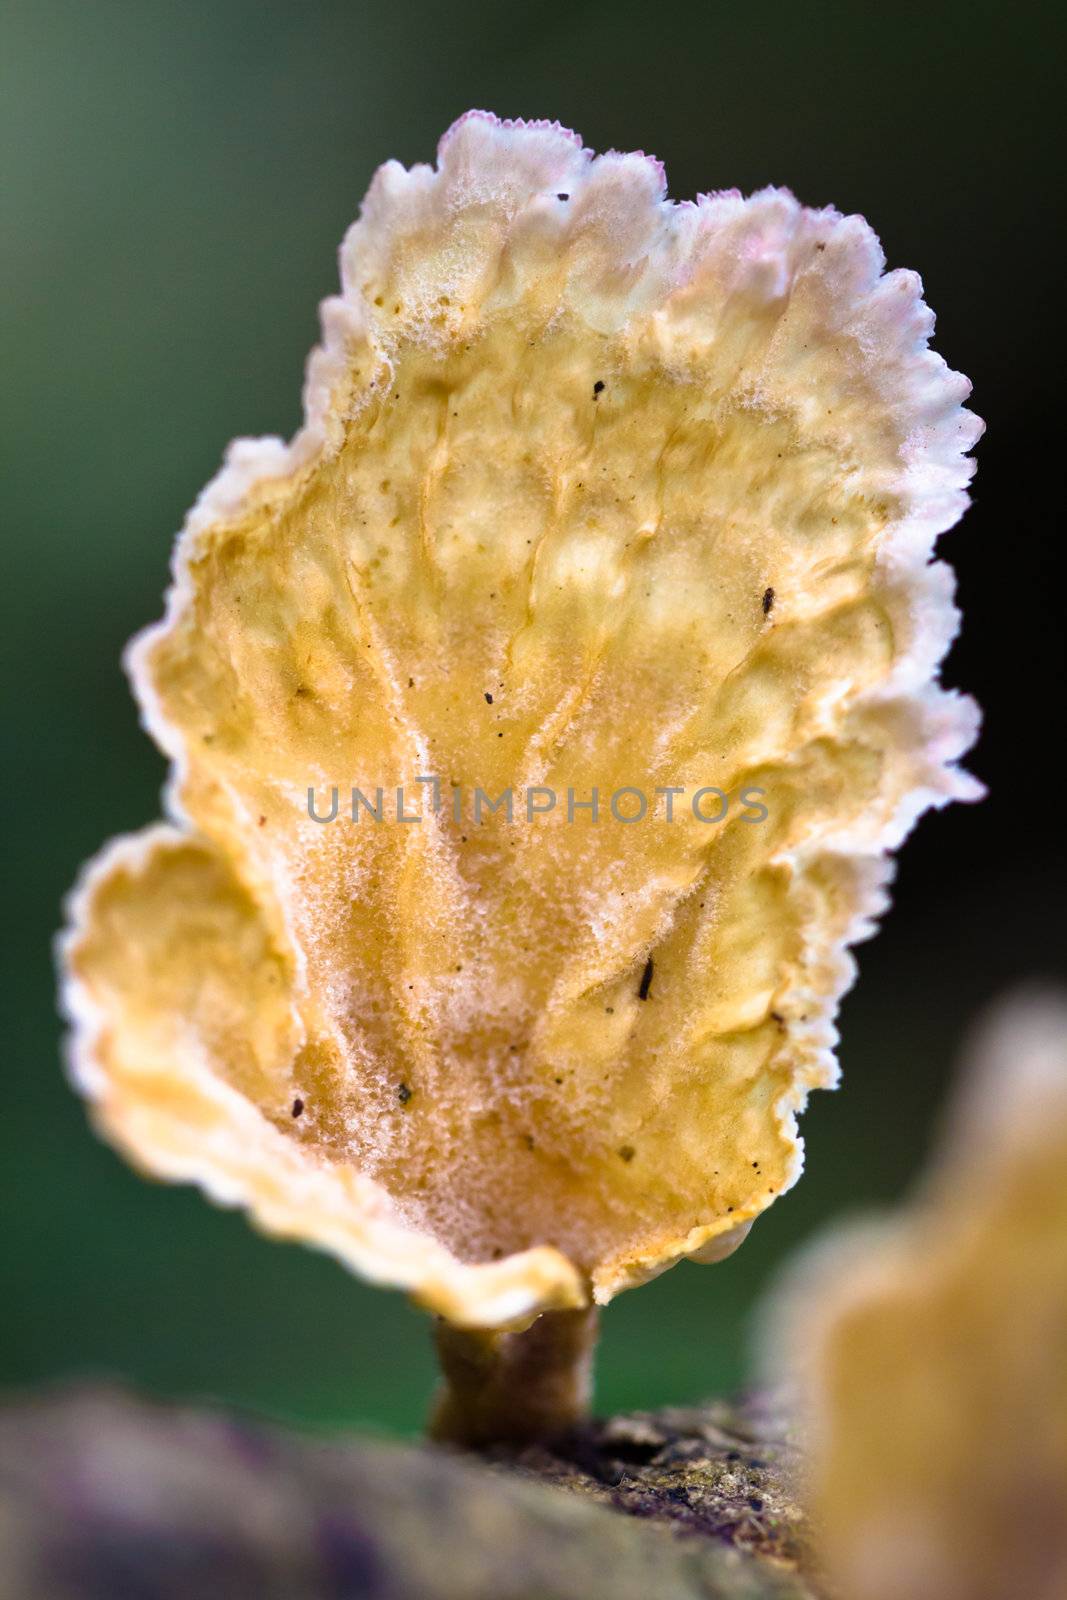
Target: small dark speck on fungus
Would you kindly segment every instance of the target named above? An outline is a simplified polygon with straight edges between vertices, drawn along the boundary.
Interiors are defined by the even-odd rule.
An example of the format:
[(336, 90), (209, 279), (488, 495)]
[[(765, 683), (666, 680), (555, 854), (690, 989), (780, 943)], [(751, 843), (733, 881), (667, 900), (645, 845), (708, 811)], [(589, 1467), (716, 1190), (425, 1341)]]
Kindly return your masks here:
[(654, 974), (654, 963), (653, 958), (649, 957), (643, 971), (638, 990), (638, 999), (644, 1001), (648, 999)]
[(762, 608), (764, 615), (769, 614), (774, 604), (775, 598), (775, 591), (773, 587), (767, 587), (762, 598)]
[(628, 1144), (623, 1144), (618, 1151), (618, 1155), (623, 1162), (628, 1163), (632, 1161), (636, 1153), (634, 1147)]
[(298, 1118), (303, 1114), (305, 1104), (303, 1098), (297, 1097), (292, 1101), (291, 1114), (293, 1118)]
[(593, 386), (593, 392), (594, 398), (598, 398), (606, 386), (604, 380), (597, 380)]
[(413, 1092), (405, 1082), (401, 1082), (397, 1089), (397, 1097), (401, 1105), (406, 1105), (412, 1097)]
[(492, 705), (493, 703), (493, 696), (491, 692), (486, 691), (484, 695), (485, 700), (487, 704)]

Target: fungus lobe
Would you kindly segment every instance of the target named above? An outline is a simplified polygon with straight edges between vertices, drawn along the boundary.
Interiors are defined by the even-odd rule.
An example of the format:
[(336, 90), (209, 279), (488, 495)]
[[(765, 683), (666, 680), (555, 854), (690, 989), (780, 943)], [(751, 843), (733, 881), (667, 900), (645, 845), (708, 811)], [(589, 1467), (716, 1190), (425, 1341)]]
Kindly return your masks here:
[[(890, 271), (861, 219), (805, 209), (781, 189), (670, 204), (659, 164), (641, 155), (593, 155), (562, 128), (468, 114), (442, 139), (436, 166), (382, 167), (341, 250), (342, 292), (322, 306), (323, 341), (308, 363), (305, 424), (292, 442), (237, 440), (182, 531), (165, 618), (133, 642), (127, 663), (149, 730), (173, 762), (168, 823), (111, 844), (82, 879), (64, 948), (73, 1071), (102, 1131), (147, 1169), (245, 1207), (264, 1228), (322, 1246), (371, 1279), (404, 1286), (453, 1322), (496, 1327), (611, 1296), (685, 1256), (721, 1256), (801, 1170), (796, 1118), (810, 1090), (834, 1082), (834, 1010), (854, 971), (847, 951), (885, 904), (886, 857), (923, 809), (978, 792), (955, 763), (975, 734), (974, 706), (935, 683), (955, 623), (949, 572), (929, 559), (934, 537), (961, 515), (979, 423), (962, 407), (969, 385), (926, 348), (932, 323), (914, 274)], [(461, 790), (591, 792), (761, 788), (769, 815), (709, 825), (684, 803), (626, 826), (585, 810), (453, 812), (448, 784)], [(415, 824), (311, 820), (307, 789), (355, 782), (367, 796), (437, 774), (444, 789), (436, 809), (425, 786)], [(771, 579), (791, 597), (787, 619), (765, 628)], [(590, 373), (610, 373), (611, 405), (590, 405)], [(289, 1116), (296, 1083), (315, 1110), (314, 1124)]]

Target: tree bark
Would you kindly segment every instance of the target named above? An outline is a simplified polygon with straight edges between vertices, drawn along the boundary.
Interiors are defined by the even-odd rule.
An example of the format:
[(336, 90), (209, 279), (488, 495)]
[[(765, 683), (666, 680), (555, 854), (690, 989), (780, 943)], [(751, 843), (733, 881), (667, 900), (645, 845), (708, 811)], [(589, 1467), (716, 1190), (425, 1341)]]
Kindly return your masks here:
[(711, 1600), (814, 1600), (817, 1592), (803, 1575), (804, 1526), (788, 1485), (793, 1453), (772, 1410), (758, 1406), (669, 1411), (580, 1424), (550, 1447), (495, 1448), (487, 1461), (429, 1445), (410, 1446), (357, 1439), (310, 1439), (231, 1415), (158, 1406), (115, 1392), (89, 1391), (31, 1398), (0, 1409), (0, 1600), (356, 1600)]

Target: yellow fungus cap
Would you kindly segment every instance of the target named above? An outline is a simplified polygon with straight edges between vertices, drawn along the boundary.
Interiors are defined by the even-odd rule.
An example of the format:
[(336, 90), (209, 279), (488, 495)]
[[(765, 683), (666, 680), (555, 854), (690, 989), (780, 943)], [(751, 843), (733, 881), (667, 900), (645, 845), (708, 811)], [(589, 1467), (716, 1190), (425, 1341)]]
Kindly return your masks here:
[(931, 323), (914, 274), (888, 273), (868, 226), (775, 190), (668, 203), (660, 165), (642, 155), (593, 155), (555, 124), (508, 124), (475, 112), (444, 136), (435, 167), (382, 167), (341, 250), (343, 293), (323, 306), (323, 343), (308, 363), (305, 425), (293, 441), (237, 441), (179, 538), (166, 617), (132, 644), (129, 670), (150, 731), (174, 763), (168, 803), (174, 822), (106, 850), (75, 897), (66, 954), (74, 1072), (104, 1132), (151, 1172), (196, 1182), (274, 1231), (326, 1247), (367, 1277), (404, 1286), (455, 1322), (494, 1326), (611, 1295), (686, 1256), (718, 1258), (800, 1173), (795, 1117), (811, 1088), (833, 1083), (834, 1009), (853, 972), (847, 949), (885, 904), (886, 857), (924, 808), (978, 792), (953, 764), (975, 735), (974, 706), (934, 682), (956, 622), (947, 568), (928, 562), (934, 537), (961, 515), (979, 423), (961, 407), (969, 386), (926, 349)]

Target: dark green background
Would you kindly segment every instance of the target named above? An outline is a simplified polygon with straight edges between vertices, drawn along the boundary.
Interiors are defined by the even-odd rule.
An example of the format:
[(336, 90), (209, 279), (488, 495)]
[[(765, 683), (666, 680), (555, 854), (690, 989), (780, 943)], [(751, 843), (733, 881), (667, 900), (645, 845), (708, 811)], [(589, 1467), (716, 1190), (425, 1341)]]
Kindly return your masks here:
[(679, 1269), (607, 1311), (598, 1396), (604, 1408), (695, 1397), (743, 1376), (748, 1313), (782, 1253), (833, 1214), (900, 1193), (922, 1155), (967, 1019), (1015, 979), (1056, 970), (1064, 884), (1055, 864), (1064, 820), (1052, 781), (1062, 744), (1062, 366), (1052, 349), (1062, 315), (1062, 260), (1048, 245), (1062, 186), (1051, 160), (1062, 112), (1061, 55), (1050, 6), (760, 3), (379, 4), (73, 0), (4, 8), (5, 301), (10, 315), (2, 379), (5, 813), (7, 958), (1, 1123), (0, 1382), (20, 1385), (72, 1374), (112, 1373), (170, 1394), (211, 1394), (307, 1420), (417, 1426), (432, 1380), (427, 1323), (397, 1295), (367, 1289), (323, 1257), (264, 1240), (193, 1193), (145, 1184), (94, 1139), (60, 1072), (49, 943), (76, 866), (108, 836), (156, 817), (163, 764), (141, 732), (117, 662), (126, 636), (159, 611), (171, 535), (232, 434), (294, 429), (304, 356), (316, 336), (315, 303), (335, 286), (334, 250), (378, 161), (431, 159), (438, 134), (469, 104), (574, 125), (594, 147), (642, 147), (665, 159), (674, 195), (782, 181), (808, 202), (864, 211), (882, 235), (891, 264), (919, 267), (939, 317), (938, 348), (976, 380), (975, 408), (987, 418), (974, 510), (944, 544), (959, 573), (967, 627), (946, 674), (983, 700), (988, 727), (972, 764), (993, 790), (985, 805), (926, 819), (902, 856), (897, 903), (843, 1012), (844, 1090), (817, 1097), (806, 1118), (810, 1172), (726, 1265)]

